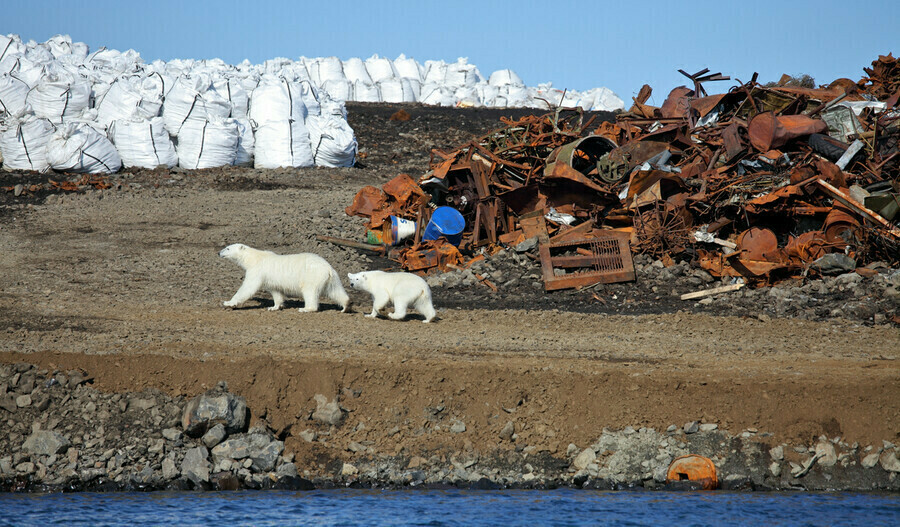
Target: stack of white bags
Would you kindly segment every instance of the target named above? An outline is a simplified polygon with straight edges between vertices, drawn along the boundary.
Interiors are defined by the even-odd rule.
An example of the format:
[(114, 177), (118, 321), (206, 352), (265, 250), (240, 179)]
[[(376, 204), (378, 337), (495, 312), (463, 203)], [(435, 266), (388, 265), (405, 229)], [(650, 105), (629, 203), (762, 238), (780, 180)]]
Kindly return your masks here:
[(17, 35), (0, 36), (0, 153), (6, 170), (63, 171), (111, 174), (123, 167), (181, 167), (192, 169), (237, 165), (261, 168), (324, 166), (349, 167), (355, 163), (357, 144), (352, 128), (348, 125), (344, 101), (381, 102), (417, 102), (445, 106), (532, 107), (579, 106), (587, 110), (613, 110), (625, 107), (623, 101), (605, 87), (582, 92), (554, 90), (549, 84), (528, 88), (512, 70), (499, 70), (485, 80), (476, 67), (463, 59), (451, 64), (440, 61), (418, 62), (402, 55), (393, 61), (376, 56), (364, 60), (357, 58), (342, 61), (335, 57), (291, 60), (279, 57), (254, 66), (247, 61), (232, 66), (219, 59), (156, 61), (146, 64), (134, 50), (123, 52), (102, 48), (90, 54), (87, 46), (60, 34), (43, 43), (24, 42)]

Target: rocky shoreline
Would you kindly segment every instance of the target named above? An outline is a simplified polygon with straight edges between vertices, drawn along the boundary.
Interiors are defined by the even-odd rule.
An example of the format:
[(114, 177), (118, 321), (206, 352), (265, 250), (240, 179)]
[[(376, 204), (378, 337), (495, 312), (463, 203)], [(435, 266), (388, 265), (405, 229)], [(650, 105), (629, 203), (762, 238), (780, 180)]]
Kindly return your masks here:
[[(715, 464), (720, 490), (787, 490), (900, 491), (898, 448), (887, 440), (878, 445), (847, 444), (839, 437), (820, 437), (811, 445), (774, 444), (771, 433), (749, 429), (734, 435), (712, 423), (689, 422), (660, 432), (649, 428), (605, 430), (592, 445), (571, 445), (555, 454), (517, 443), (517, 428), (512, 420), (499, 432), (499, 448), (481, 453), (470, 443), (455, 451), (379, 453), (364, 442), (351, 442), (345, 449), (327, 443), (335, 427), (350, 426), (338, 398), (316, 397), (317, 409), (298, 417), (299, 438), (323, 446), (318, 464), (307, 467), (295, 465), (294, 454), (285, 450), (283, 435), (269, 428), (264, 416), (256, 416), (241, 396), (229, 392), (224, 382), (197, 397), (172, 397), (155, 389), (131, 393), (103, 393), (93, 388), (90, 372), (41, 370), (29, 363), (0, 364), (0, 421), (7, 433), (0, 437), (0, 492), (65, 492), (70, 491), (270, 489), (447, 487), (480, 488), (692, 489), (700, 486), (693, 481), (667, 482), (667, 470), (674, 459), (689, 453), (707, 457)], [(461, 421), (449, 424), (453, 433), (465, 432), (465, 424)]]

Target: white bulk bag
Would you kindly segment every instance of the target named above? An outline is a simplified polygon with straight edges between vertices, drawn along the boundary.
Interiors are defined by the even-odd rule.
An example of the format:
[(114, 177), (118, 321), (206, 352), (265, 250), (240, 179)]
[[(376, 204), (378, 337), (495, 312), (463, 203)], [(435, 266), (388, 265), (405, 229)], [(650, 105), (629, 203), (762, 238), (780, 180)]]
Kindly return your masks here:
[(181, 129), (178, 138), (177, 151), (179, 166), (189, 169), (203, 169), (231, 165), (235, 163), (240, 136), (238, 124), (234, 119), (224, 119), (213, 117), (209, 120), (205, 121), (188, 120)]
[(322, 85), (322, 91), (328, 94), (329, 97), (334, 99), (343, 101), (350, 100), (352, 85), (348, 80), (330, 80), (324, 82)]
[(259, 85), (251, 93), (248, 113), (250, 120), (258, 126), (269, 121), (294, 120), (304, 122), (308, 114), (308, 110), (304, 102), (301, 85), (297, 83), (293, 83), (283, 78), (279, 79), (274, 79), (270, 77), (264, 77)]
[(46, 74), (26, 96), (26, 103), (30, 105), (36, 116), (46, 118), (54, 123), (60, 123), (69, 118), (78, 115), (89, 106), (91, 91), (91, 84), (87, 79), (62, 73)]
[(445, 86), (453, 88), (466, 87), (471, 87), (483, 79), (475, 66), (468, 63), (466, 58), (459, 58), (456, 63), (450, 64), (447, 67), (445, 76), (443, 82)]
[(455, 106), (456, 100), (453, 95), (453, 91), (440, 85), (430, 83), (422, 86), (420, 100), (420, 102), (427, 104), (449, 107)]
[(329, 81), (342, 81), (346, 80), (342, 63), (339, 58), (333, 56), (320, 59), (317, 61), (318, 69), (318, 84), (321, 85)]
[(31, 170), (45, 173), (50, 167), (47, 157), (47, 144), (52, 136), (55, 129), (49, 120), (35, 117), (32, 113), (25, 115), (17, 115), (9, 119), (0, 135), (0, 153), (3, 159), (3, 169), (8, 170)]
[(343, 62), (343, 70), (347, 80), (351, 83), (355, 83), (358, 81), (362, 81), (372, 85), (372, 80), (368, 73), (364, 62), (359, 58), (351, 58)]
[(593, 111), (612, 111), (624, 109), (625, 105), (623, 100), (616, 95), (613, 91), (605, 87), (601, 87), (592, 89), (594, 97), (591, 109)]
[(327, 116), (311, 116), (307, 122), (314, 161), (317, 166), (330, 167), (350, 167), (354, 166), (357, 149), (357, 143), (354, 132), (345, 119), (332, 115)]
[(370, 84), (362, 81), (358, 81), (354, 83), (353, 92), (353, 96), (352, 100), (362, 102), (381, 102), (381, 97), (379, 89), (376, 85)]
[(391, 78), (382, 81), (378, 83), (379, 89), (381, 96), (381, 101), (389, 103), (415, 102), (415, 98), (409, 89), (409, 84), (407, 83), (405, 91), (403, 82), (399, 79)]
[(401, 81), (402, 82), (404, 91), (410, 93), (412, 98), (412, 102), (418, 101), (420, 97), (421, 89), (421, 83), (419, 80), (412, 78), (402, 78)]
[(0, 34), (0, 63), (2, 63), (10, 57), (17, 55), (24, 55), (26, 48), (22, 42), (18, 35), (4, 35)]
[(413, 79), (421, 83), (423, 78), (424, 70), (418, 62), (412, 58), (408, 58), (402, 53), (398, 58), (393, 61), (393, 65), (398, 77), (409, 79)]
[(458, 102), (465, 106), (481, 106), (483, 99), (479, 97), (477, 86), (473, 86), (469, 87), (465, 86), (456, 89), (452, 97)]
[(41, 80), (45, 73), (45, 64), (35, 62), (28, 59), (22, 55), (12, 55), (0, 62), (1, 69), (0, 73), (8, 73), (14, 76), (32, 88)]
[(149, 120), (131, 120), (125, 119), (113, 121), (110, 125), (108, 134), (115, 146), (125, 167), (156, 168), (160, 166), (171, 168), (177, 165), (178, 161), (175, 149), (171, 141), (162, 117), (155, 117)]
[(106, 128), (113, 120), (136, 118), (148, 119), (158, 116), (162, 107), (164, 86), (161, 76), (153, 75), (145, 78), (135, 77), (120, 77), (112, 84), (96, 105), (97, 111), (97, 121)]
[(24, 82), (13, 75), (7, 74), (0, 76), (0, 118), (20, 114), (24, 108), (26, 103), (26, 97), (30, 87)]
[(211, 119), (226, 119), (232, 112), (232, 104), (224, 98), (213, 88), (208, 76), (202, 74), (191, 77), (182, 77), (177, 80), (165, 99), (162, 113), (167, 129), (172, 136), (178, 136), (182, 127), (190, 120), (201, 125)]
[(440, 85), (443, 84), (447, 69), (447, 64), (442, 60), (437, 61), (427, 60), (424, 65), (425, 71), (423, 75), (423, 85), (426, 84), (432, 83)]
[(397, 74), (390, 59), (385, 58), (374, 55), (365, 61), (366, 69), (372, 81), (376, 83), (397, 77)]
[(266, 169), (284, 167), (309, 167), (314, 165), (314, 161), (310, 143), (309, 133), (304, 123), (300, 121), (283, 120), (275, 121), (270, 120), (259, 124), (255, 131), (254, 167)]
[(47, 144), (47, 157), (52, 169), (66, 172), (87, 173), (100, 173), (107, 174), (116, 172), (121, 168), (122, 162), (120, 157), (110, 140), (85, 123), (67, 123), (57, 128)]
[(245, 118), (243, 119), (235, 119), (238, 126), (239, 134), (239, 139), (236, 157), (234, 164), (240, 166), (252, 166), (254, 151), (254, 137), (250, 121)]
[(512, 69), (504, 69), (502, 70), (497, 70), (491, 74), (488, 82), (490, 85), (495, 87), (512, 85), (519, 86), (525, 86), (522, 80)]
[(220, 95), (231, 103), (233, 108), (229, 117), (237, 119), (246, 118), (248, 110), (249, 97), (247, 91), (244, 89), (240, 80), (236, 78), (221, 78), (214, 81), (213, 85), (215, 89)]

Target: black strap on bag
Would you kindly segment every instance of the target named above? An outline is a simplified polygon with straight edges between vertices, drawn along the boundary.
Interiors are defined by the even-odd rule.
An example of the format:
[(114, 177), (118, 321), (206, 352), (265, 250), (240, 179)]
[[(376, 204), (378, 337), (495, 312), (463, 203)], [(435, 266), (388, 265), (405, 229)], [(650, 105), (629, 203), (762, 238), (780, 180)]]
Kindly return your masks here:
[(157, 168), (161, 163), (157, 150), (157, 147), (156, 147), (152, 124), (149, 124), (150, 138), (154, 153), (156, 157), (157, 161)]
[(20, 139), (21, 142), (26, 155), (26, 157), (32, 170), (34, 170), (33, 162), (32, 162), (25, 138), (23, 131), (22, 123), (19, 123), (17, 130), (17, 139)]
[(201, 145), (196, 164), (195, 169), (199, 169), (200, 159), (201, 159), (205, 143), (205, 134), (207, 126), (209, 123), (209, 121), (206, 121), (203, 127), (201, 139)]
[(195, 96), (188, 113), (186, 115), (179, 126), (178, 130), (180, 134), (181, 129), (193, 111), (197, 102), (197, 101), (200, 96), (199, 92)]

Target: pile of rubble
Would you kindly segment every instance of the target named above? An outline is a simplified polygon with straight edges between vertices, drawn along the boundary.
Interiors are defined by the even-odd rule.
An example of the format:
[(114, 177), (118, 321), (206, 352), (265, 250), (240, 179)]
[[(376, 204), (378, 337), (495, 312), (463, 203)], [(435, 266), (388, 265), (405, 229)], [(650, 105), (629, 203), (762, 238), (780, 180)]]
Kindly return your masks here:
[[(433, 149), (430, 170), (416, 181), (404, 173), (379, 188), (361, 188), (346, 213), (367, 218), (367, 243), (353, 244), (384, 252), (408, 270), (422, 272), (464, 267), (507, 246), (527, 251), (540, 262), (546, 291), (635, 279), (631, 252), (662, 260), (667, 266), (685, 260), (717, 277), (733, 278), (733, 290), (745, 284), (770, 285), (785, 279), (839, 274), (854, 271), (866, 277), (900, 263), (900, 229), (896, 224), (900, 207), (900, 63), (890, 55), (879, 57), (858, 83), (844, 78), (818, 88), (787, 87), (787, 76), (775, 86), (762, 86), (755, 76), (721, 94), (707, 95), (703, 83), (729, 79), (704, 70), (689, 76), (694, 86), (674, 88), (659, 108), (647, 104), (652, 88), (644, 85), (629, 111), (618, 115), (615, 122), (586, 123), (580, 110), (560, 109), (541, 117), (526, 116), (449, 152)], [(465, 228), (454, 236), (434, 236), (433, 211), (451, 207), (465, 220)]]

